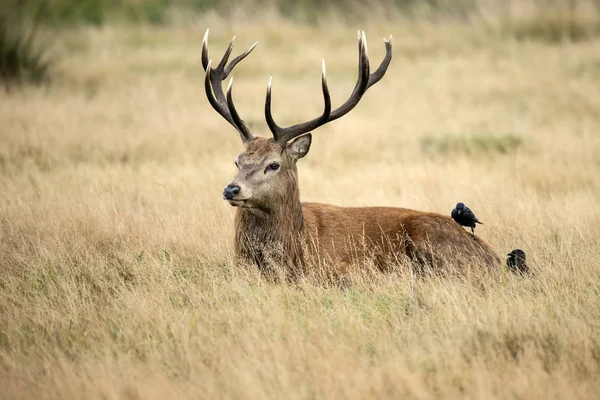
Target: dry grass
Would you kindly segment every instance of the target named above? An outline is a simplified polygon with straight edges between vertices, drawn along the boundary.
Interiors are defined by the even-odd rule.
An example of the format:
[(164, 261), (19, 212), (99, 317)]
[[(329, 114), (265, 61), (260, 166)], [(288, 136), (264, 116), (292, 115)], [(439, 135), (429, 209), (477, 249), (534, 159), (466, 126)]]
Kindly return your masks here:
[[(260, 23), (234, 23), (212, 20), (177, 29), (121, 28), (69, 31), (59, 37), (61, 63), (52, 87), (0, 94), (0, 398), (9, 398), (465, 398), (595, 398), (600, 390), (600, 207), (600, 40), (555, 45), (507, 40), (486, 36), (478, 28), (396, 22), (365, 25), (374, 62), (384, 56), (381, 35), (394, 33), (395, 57), (386, 78), (371, 90), (352, 114), (316, 132), (311, 153), (299, 163), (302, 199), (346, 205), (394, 205), (448, 213), (457, 201), (465, 201), (486, 224), (477, 230), (501, 255), (518, 246), (526, 250), (536, 277), (524, 280), (512, 276), (417, 280), (405, 274), (355, 274), (347, 288), (329, 287), (309, 279), (296, 287), (263, 283), (253, 271), (237, 271), (232, 264), (232, 210), (219, 196), (234, 172), (233, 159), (241, 149), (237, 134), (210, 108), (203, 92), (199, 45), (206, 26), (212, 27), (211, 52), (219, 56), (233, 33), (238, 35), (237, 50), (259, 39), (260, 45), (236, 73), (235, 95), (240, 112), (262, 133), (267, 129), (261, 114), (267, 77), (274, 74), (274, 111), (278, 121), (292, 123), (315, 115), (320, 111), (319, 60), (325, 55), (334, 104), (338, 104), (353, 88), (356, 66), (355, 30), (339, 24), (318, 28), (299, 27), (268, 19)], [(460, 144), (488, 135), (494, 139), (508, 137), (520, 144), (500, 152), (495, 142), (481, 150), (461, 151)], [(440, 152), (422, 142), (443, 143), (448, 134), (456, 143)]]

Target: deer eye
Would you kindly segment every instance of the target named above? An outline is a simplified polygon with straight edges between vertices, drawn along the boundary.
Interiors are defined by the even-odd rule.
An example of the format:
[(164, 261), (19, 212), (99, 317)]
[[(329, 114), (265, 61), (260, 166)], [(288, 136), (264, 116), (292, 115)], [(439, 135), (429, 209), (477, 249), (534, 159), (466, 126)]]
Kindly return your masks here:
[(266, 169), (265, 172), (266, 174), (266, 170), (271, 170), (275, 171), (279, 169), (280, 165), (278, 164), (280, 163), (274, 162), (270, 164), (269, 164)]
[(236, 168), (239, 168), (239, 166), (237, 162), (238, 161), (234, 161), (234, 164)]

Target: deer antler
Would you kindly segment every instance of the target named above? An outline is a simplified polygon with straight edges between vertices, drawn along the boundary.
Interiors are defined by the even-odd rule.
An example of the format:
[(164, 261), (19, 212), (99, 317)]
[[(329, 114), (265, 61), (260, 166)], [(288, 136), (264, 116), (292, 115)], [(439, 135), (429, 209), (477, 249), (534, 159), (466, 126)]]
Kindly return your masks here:
[(353, 109), (358, 103), (367, 90), (384, 76), (391, 61), (392, 55), (392, 35), (388, 40), (384, 39), (386, 50), (386, 54), (380, 65), (374, 73), (370, 75), (370, 69), (369, 60), (367, 52), (367, 45), (365, 33), (359, 31), (358, 36), (359, 58), (358, 79), (354, 89), (348, 100), (338, 108), (331, 112), (331, 101), (326, 79), (325, 60), (322, 61), (322, 86), (324, 101), (324, 110), (321, 116), (306, 122), (284, 128), (277, 125), (273, 119), (271, 112), (271, 97), (272, 77), (268, 83), (265, 105), (265, 116), (269, 127), (273, 134), (275, 141), (283, 144), (301, 135), (317, 128), (325, 124), (341, 117)]
[(207, 29), (202, 42), (202, 63), (206, 72), (205, 79), (205, 90), (209, 101), (213, 108), (225, 119), (238, 130), (244, 142), (253, 140), (254, 136), (249, 127), (241, 118), (237, 112), (232, 99), (232, 89), (233, 77), (229, 82), (227, 90), (227, 95), (225, 96), (222, 86), (222, 82), (227, 78), (237, 64), (241, 61), (253, 50), (257, 43), (255, 43), (247, 50), (235, 58), (227, 65), (226, 65), (232, 51), (235, 35), (232, 39), (222, 59), (216, 68), (211, 67), (212, 60), (209, 60), (207, 40), (208, 42), (209, 29)]

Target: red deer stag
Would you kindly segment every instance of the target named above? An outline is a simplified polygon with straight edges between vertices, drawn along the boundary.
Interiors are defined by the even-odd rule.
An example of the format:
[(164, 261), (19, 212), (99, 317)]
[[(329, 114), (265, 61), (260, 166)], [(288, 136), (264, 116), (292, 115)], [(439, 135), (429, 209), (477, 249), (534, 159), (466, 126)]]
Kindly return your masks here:
[(235, 251), (239, 262), (255, 264), (264, 272), (271, 270), (275, 263), (283, 265), (292, 276), (314, 262), (325, 263), (336, 272), (343, 271), (348, 265), (367, 258), (382, 270), (395, 262), (411, 260), (420, 266), (435, 271), (441, 263), (449, 261), (455, 265), (476, 264), (488, 266), (501, 265), (498, 257), (480, 238), (474, 238), (449, 217), (444, 215), (401, 208), (381, 207), (341, 207), (325, 204), (300, 202), (296, 162), (309, 152), (312, 137), (309, 132), (346, 114), (357, 105), (367, 90), (384, 76), (392, 58), (392, 38), (385, 40), (386, 54), (379, 67), (371, 75), (365, 34), (359, 32), (358, 40), (359, 54), (357, 82), (348, 100), (333, 111), (327, 83), (324, 60), (322, 66), (322, 88), (325, 108), (321, 115), (309, 121), (288, 127), (280, 127), (273, 119), (271, 111), (271, 78), (267, 87), (265, 109), (266, 121), (272, 133), (271, 139), (255, 136), (236, 110), (232, 97), (232, 79), (225, 94), (222, 84), (236, 65), (252, 51), (257, 43), (227, 64), (233, 45), (233, 38), (220, 63), (214, 68), (208, 54), (207, 40), (209, 31), (207, 30), (202, 43), (202, 63), (205, 70), (205, 92), (212, 107), (239, 132), (245, 148), (235, 161), (238, 171), (232, 182), (225, 187), (223, 196), (233, 206), (237, 207), (235, 219)]

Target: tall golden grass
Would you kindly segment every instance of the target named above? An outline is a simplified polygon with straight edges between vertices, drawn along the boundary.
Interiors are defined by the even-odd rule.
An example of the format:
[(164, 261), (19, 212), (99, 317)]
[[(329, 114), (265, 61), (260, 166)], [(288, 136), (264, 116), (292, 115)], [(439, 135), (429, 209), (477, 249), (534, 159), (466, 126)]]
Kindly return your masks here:
[(345, 287), (331, 286), (310, 278), (295, 285), (265, 283), (254, 271), (235, 269), (232, 252), (233, 209), (221, 200), (221, 191), (234, 174), (233, 160), (242, 147), (236, 132), (210, 108), (204, 94), (199, 46), (205, 29), (211, 27), (210, 50), (218, 58), (234, 33), (239, 51), (258, 39), (259, 47), (237, 68), (234, 94), (240, 113), (258, 132), (267, 132), (262, 110), (267, 79), (273, 74), (274, 115), (282, 123), (293, 123), (317, 115), (321, 110), (320, 59), (325, 56), (334, 106), (353, 90), (357, 64), (355, 28), (336, 22), (318, 27), (298, 26), (268, 17), (259, 22), (230, 22), (214, 18), (177, 28), (114, 27), (71, 30), (60, 33), (56, 50), (62, 59), (51, 86), (0, 94), (0, 398), (492, 398), (595, 398), (600, 391), (600, 132), (600, 40), (550, 44), (502, 38), (476, 26), (398, 20), (364, 24), (374, 65), (384, 54), (382, 35), (394, 34), (394, 58), (385, 79), (371, 89), (353, 113), (315, 132), (311, 153), (299, 162), (301, 199), (353, 206), (386, 205), (448, 213), (458, 200), (470, 205), (485, 224), (477, 232), (502, 255), (517, 247), (526, 250), (534, 278), (509, 275), (422, 279), (406, 274), (353, 273)]

